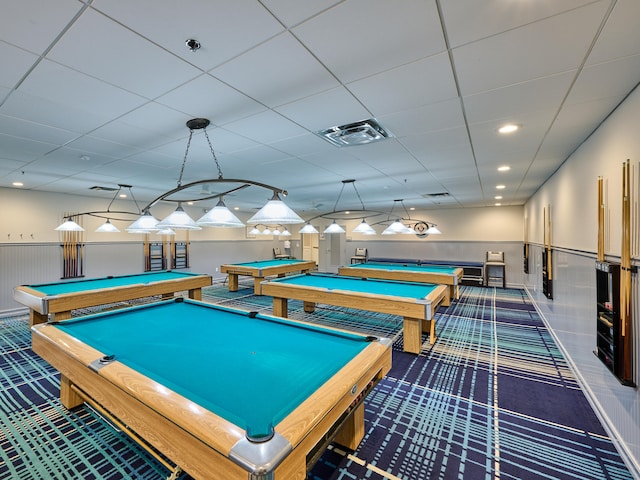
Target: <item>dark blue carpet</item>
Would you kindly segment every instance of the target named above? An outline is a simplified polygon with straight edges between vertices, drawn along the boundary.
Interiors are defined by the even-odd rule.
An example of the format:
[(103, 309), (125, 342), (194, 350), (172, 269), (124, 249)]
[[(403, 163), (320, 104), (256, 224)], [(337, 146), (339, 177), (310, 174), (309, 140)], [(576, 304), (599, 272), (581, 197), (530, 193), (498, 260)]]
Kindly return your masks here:
[[(321, 305), (315, 314), (306, 314), (291, 301), (290, 316), (324, 324), (339, 325), (396, 338), (391, 371), (366, 400), (366, 435), (356, 452), (344, 452), (338, 447), (330, 447), (310, 472), (310, 480), (385, 479), (421, 480), (426, 479), (560, 479), (624, 480), (632, 478), (588, 403), (555, 343), (523, 291), (463, 286), (461, 299), (437, 314), (438, 341), (430, 346), (426, 335), (421, 355), (402, 353), (401, 318)], [(59, 380), (57, 373), (31, 351), (27, 317), (0, 318), (0, 479), (165, 479), (170, 472), (122, 433), (115, 431), (94, 412), (84, 407), (68, 413), (58, 402)], [(204, 298), (208, 301), (269, 312), (271, 303), (269, 297), (255, 297), (248, 288), (232, 294), (220, 286), (206, 290)]]

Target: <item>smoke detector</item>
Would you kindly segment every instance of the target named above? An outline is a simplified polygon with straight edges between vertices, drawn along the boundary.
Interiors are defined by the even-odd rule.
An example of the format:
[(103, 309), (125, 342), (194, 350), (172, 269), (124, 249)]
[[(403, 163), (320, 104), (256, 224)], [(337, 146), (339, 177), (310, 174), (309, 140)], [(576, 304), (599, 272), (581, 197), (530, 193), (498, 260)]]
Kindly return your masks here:
[(326, 140), (335, 145), (340, 147), (345, 146), (352, 146), (368, 144), (374, 142), (380, 141), (393, 136), (390, 132), (383, 127), (374, 118), (353, 123), (329, 128), (315, 133)]

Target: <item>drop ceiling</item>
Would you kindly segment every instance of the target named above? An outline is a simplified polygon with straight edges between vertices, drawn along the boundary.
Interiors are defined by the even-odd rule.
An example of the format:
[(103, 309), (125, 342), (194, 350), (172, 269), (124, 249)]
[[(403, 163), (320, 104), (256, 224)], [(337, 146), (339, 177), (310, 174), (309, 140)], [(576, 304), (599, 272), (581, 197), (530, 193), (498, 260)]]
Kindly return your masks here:
[[(13, 188), (13, 182), (23, 182), (23, 189), (111, 198), (112, 192), (98, 188), (129, 184), (140, 203), (148, 202), (176, 186), (189, 135), (186, 121), (199, 116), (211, 120), (208, 132), (225, 178), (246, 178), (288, 190), (286, 203), (306, 218), (333, 209), (344, 179), (353, 179), (367, 209), (389, 210), (397, 198), (418, 209), (464, 208), (494, 205), (502, 194), (501, 205), (522, 205), (640, 82), (640, 3), (636, 0), (399, 0), (261, 0), (194, 1), (154, 0), (25, 0), (4, 3), (0, 26), (0, 187)], [(393, 137), (366, 145), (337, 147), (317, 136), (315, 131), (375, 118)], [(182, 183), (219, 176), (205, 137), (194, 131)], [(224, 202), (250, 214), (267, 200), (271, 192), (250, 188), (229, 196)], [(346, 188), (337, 209), (360, 207), (358, 196)], [(496, 130), (506, 122), (521, 126), (517, 132), (503, 136)], [(195, 53), (185, 45), (192, 38), (202, 46)], [(496, 169), (505, 164), (512, 168), (505, 173)]]

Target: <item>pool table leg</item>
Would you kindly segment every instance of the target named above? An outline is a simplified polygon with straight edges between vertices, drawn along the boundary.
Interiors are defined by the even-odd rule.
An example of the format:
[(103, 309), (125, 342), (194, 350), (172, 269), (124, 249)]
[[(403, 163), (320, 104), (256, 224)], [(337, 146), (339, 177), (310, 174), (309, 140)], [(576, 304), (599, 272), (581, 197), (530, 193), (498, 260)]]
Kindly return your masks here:
[(254, 277), (254, 294), (257, 295), (262, 295), (261, 290), (261, 282), (265, 280), (265, 277)]
[(30, 309), (30, 327), (39, 324), (46, 323), (48, 320), (48, 314), (42, 314), (32, 309)]
[(273, 297), (273, 314), (280, 317), (287, 318), (288, 316), (288, 299), (284, 298)]
[(76, 391), (72, 389), (72, 382), (65, 376), (61, 374), (60, 377), (60, 396), (61, 404), (66, 408), (70, 410), (82, 404), (84, 400)]
[(419, 354), (422, 346), (421, 338), (422, 334), (422, 320), (418, 318), (404, 317), (403, 324), (404, 348), (404, 352)]
[(303, 304), (303, 308), (306, 313), (311, 313), (315, 312), (316, 304), (315, 302), (304, 301)]
[[(430, 320), (424, 321), (430, 323), (429, 340), (430, 345), (432, 345), (435, 343), (436, 339), (435, 323), (435, 319), (433, 318)], [(425, 323), (423, 323), (423, 331), (426, 331), (426, 327), (427, 327)]]
[(452, 293), (448, 288), (442, 302), (443, 307), (444, 306), (450, 306), (451, 304), (452, 297)]
[(365, 425), (364, 422), (364, 403), (361, 403), (353, 412), (347, 421), (342, 427), (334, 439), (335, 442), (353, 451), (355, 451), (362, 440), (364, 436)]
[(201, 301), (202, 299), (202, 289), (200, 288), (195, 288), (197, 289), (192, 289), (188, 291), (188, 297), (191, 299)]
[(71, 312), (70, 310), (68, 311), (55, 312), (53, 315), (53, 321), (57, 321), (66, 320), (70, 319), (72, 317)]
[(237, 274), (229, 273), (228, 275), (228, 279), (229, 291), (232, 292), (238, 291), (238, 276)]

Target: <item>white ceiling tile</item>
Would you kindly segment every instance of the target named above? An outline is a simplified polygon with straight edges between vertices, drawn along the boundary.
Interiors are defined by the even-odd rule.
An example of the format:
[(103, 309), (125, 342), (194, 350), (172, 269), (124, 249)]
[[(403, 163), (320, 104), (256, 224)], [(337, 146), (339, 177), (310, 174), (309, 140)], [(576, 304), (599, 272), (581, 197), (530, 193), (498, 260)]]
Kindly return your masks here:
[(622, 101), (624, 97), (610, 98), (612, 97), (566, 106), (558, 116), (555, 121), (552, 129), (545, 138), (538, 155), (544, 158), (557, 158), (561, 163), (586, 139), (585, 132), (591, 134), (612, 109)]
[(61, 129), (79, 133), (84, 133), (92, 130), (107, 121), (108, 117), (103, 116), (99, 111), (90, 111), (82, 110), (75, 105), (67, 105), (60, 103), (55, 99), (47, 98), (40, 96), (27, 94), (22, 92), (13, 92), (0, 107), (0, 113), (12, 117)]
[(7, 135), (29, 139), (54, 145), (62, 145), (78, 137), (78, 133), (53, 127), (4, 115), (0, 115), (0, 131)]
[(458, 97), (448, 55), (444, 53), (424, 59), (419, 60), (349, 84), (348, 88), (359, 99), (370, 108), (376, 117), (443, 101)]
[(564, 0), (560, 2), (556, 0), (537, 0), (533, 2), (494, 0), (487, 2), (477, 2), (466, 0), (447, 0), (440, 3), (450, 45), (456, 47), (465, 44), (519, 27), (592, 3), (592, 0)]
[(56, 38), (62, 30), (64, 30), (78, 12), (83, 8), (83, 4), (75, 0), (63, 0), (57, 1), (54, 9), (48, 0), (22, 0), (18, 2), (3, 2), (0, 18), (0, 40), (28, 50), (39, 55), (45, 51)]
[(37, 61), (39, 57), (26, 51), (0, 41), (0, 59), (4, 65), (12, 65), (12, 68), (4, 68), (0, 69), (0, 85), (9, 89), (13, 89), (21, 79)]
[(401, 2), (372, 2), (368, 0), (350, 0), (335, 7), (293, 29), (293, 33), (326, 65), (332, 70), (344, 84), (444, 51), (445, 45), (435, 2), (427, 2), (420, 0), (405, 0)]
[(273, 107), (315, 94), (339, 86), (337, 80), (289, 33), (283, 33), (217, 68), (213, 69), (210, 73), (225, 82), (233, 85), (247, 95), (270, 107)]
[(0, 134), (0, 145), (2, 145), (2, 157), (7, 159), (27, 161), (32, 158), (41, 156), (57, 147), (52, 144), (8, 135)]
[(225, 129), (237, 134), (251, 138), (258, 142), (267, 144), (288, 138), (298, 136), (306, 132), (302, 128), (284, 117), (272, 111), (266, 111), (226, 125)]
[(286, 27), (291, 27), (337, 4), (341, 3), (342, 0), (308, 0), (301, 2), (298, 0), (263, 0), (262, 2)]
[(532, 79), (577, 69), (581, 64), (596, 33), (606, 6), (603, 2), (596, 2), (585, 7), (530, 24), (453, 49), (454, 63), (463, 96), (505, 86)]
[(202, 117), (207, 118), (215, 125), (222, 125), (264, 111), (266, 107), (233, 88), (212, 77), (207, 73), (189, 82), (158, 98), (157, 102), (188, 114), (192, 117)]
[[(152, 43), (119, 24), (99, 13), (89, 10), (78, 20), (73, 25), (48, 53), (47, 58), (86, 74), (150, 99), (157, 97), (179, 84), (183, 83), (199, 75), (199, 70), (166, 51), (156, 48)], [(84, 38), (93, 38), (90, 46), (86, 45)]]
[(587, 65), (605, 62), (613, 59), (628, 56), (640, 54), (640, 3), (636, 0), (617, 0), (615, 6), (604, 27), (587, 61)]
[(370, 118), (371, 112), (367, 111), (345, 88), (341, 87), (325, 92), (276, 108), (278, 112), (312, 132), (335, 126), (354, 122)]
[(20, 86), (19, 91), (33, 96), (54, 99), (56, 103), (98, 116), (107, 120), (115, 116), (121, 115), (145, 103), (145, 99), (108, 84), (49, 61), (45, 60), (38, 65), (27, 79)]
[(459, 98), (449, 100), (391, 114), (382, 116), (378, 118), (384, 127), (388, 128), (396, 137), (403, 138), (410, 136), (432, 131), (439, 131), (464, 126), (464, 119)]
[[(619, 97), (629, 92), (637, 85), (640, 78), (640, 54), (621, 58), (612, 61), (585, 67), (572, 89), (566, 101), (567, 105), (609, 97)], [(602, 86), (606, 82), (607, 88), (603, 90)]]
[[(93, 8), (101, 11), (167, 50), (205, 70), (209, 70), (276, 35), (285, 30), (282, 26), (259, 2), (249, 0), (221, 0), (214, 2), (203, 0), (190, 1), (188, 5), (172, 0), (154, 0), (151, 11), (147, 2), (133, 2), (129, 0), (95, 0), (92, 4)], [(185, 41), (192, 38), (201, 42), (201, 49), (192, 53), (185, 45)]]
[(471, 124), (495, 119), (497, 128), (501, 122), (520, 123), (522, 115), (543, 110), (556, 112), (564, 98), (575, 76), (575, 71), (548, 76), (515, 84), (505, 87), (487, 91), (473, 95), (465, 96), (463, 100), (467, 119)]

